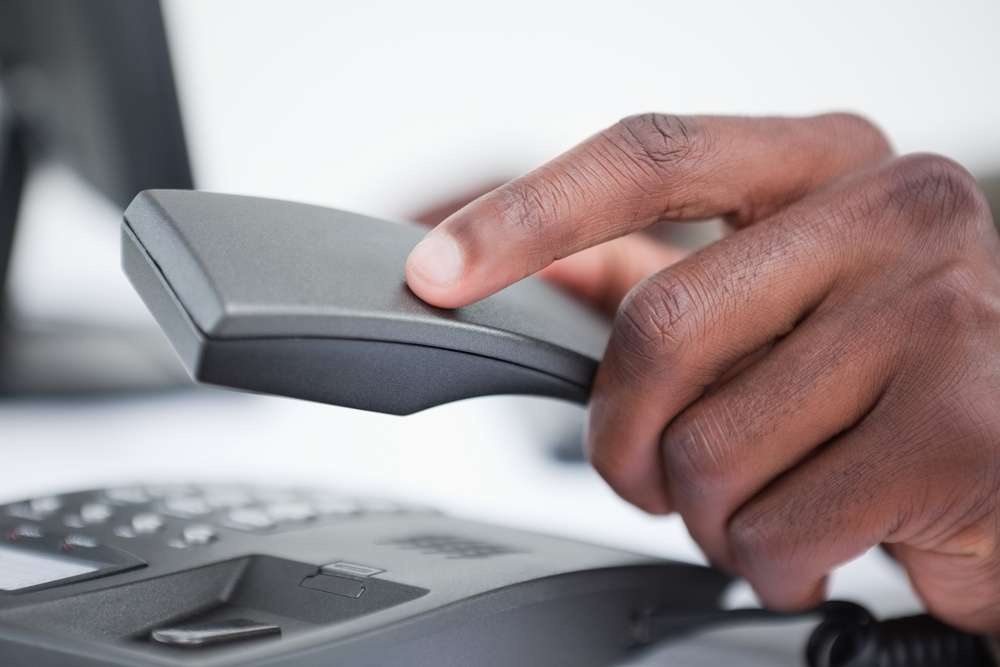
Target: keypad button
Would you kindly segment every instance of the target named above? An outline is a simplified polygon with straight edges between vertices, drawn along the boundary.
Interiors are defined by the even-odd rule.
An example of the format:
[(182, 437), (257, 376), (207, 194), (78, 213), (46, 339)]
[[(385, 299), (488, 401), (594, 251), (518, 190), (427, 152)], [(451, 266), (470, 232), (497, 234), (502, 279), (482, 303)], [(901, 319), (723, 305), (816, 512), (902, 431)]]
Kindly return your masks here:
[(164, 502), (164, 511), (168, 514), (183, 518), (193, 518), (206, 515), (211, 512), (211, 508), (203, 498), (196, 497), (186, 497), (170, 498)]
[(83, 519), (79, 515), (75, 514), (71, 514), (69, 515), (65, 515), (62, 519), (63, 524), (68, 527), (73, 528), (82, 528), (86, 525)]
[(234, 528), (242, 530), (265, 530), (275, 526), (275, 522), (267, 513), (262, 510), (254, 508), (241, 508), (230, 511), (227, 517), (227, 525)]
[(167, 541), (166, 544), (169, 548), (178, 549), (186, 549), (190, 546), (188, 543), (181, 539), (174, 538)]
[(94, 538), (90, 536), (81, 534), (70, 534), (65, 537), (64, 542), (68, 547), (94, 548), (98, 546), (98, 541)]
[(182, 532), (182, 537), (185, 542), (190, 545), (205, 545), (218, 540), (218, 534), (212, 526), (201, 524), (196, 524), (184, 528)]
[(116, 536), (121, 538), (130, 539), (136, 537), (136, 533), (131, 526), (121, 525), (113, 528), (113, 532)]
[(316, 517), (316, 510), (312, 505), (302, 502), (282, 502), (268, 505), (265, 509), (268, 516), (277, 523), (306, 521)]
[(7, 538), (12, 541), (20, 540), (25, 538), (30, 539), (41, 539), (46, 534), (39, 526), (30, 524), (23, 524), (15, 527), (7, 532)]
[(368, 577), (385, 572), (385, 570), (361, 564), (343, 561), (338, 561), (320, 567), (321, 573), (334, 576), (345, 575), (353, 577)]
[(62, 505), (61, 498), (54, 496), (48, 496), (34, 499), (29, 501), (29, 505), (32, 510), (41, 514), (50, 514), (60, 509)]
[(142, 504), (150, 501), (150, 497), (142, 488), (136, 487), (121, 487), (107, 490), (104, 495), (107, 500), (113, 503), (120, 504)]
[(164, 521), (162, 517), (156, 513), (144, 512), (135, 515), (132, 519), (131, 526), (135, 533), (141, 535), (154, 533), (160, 530), (164, 527)]
[(113, 514), (113, 510), (108, 504), (96, 503), (86, 503), (80, 507), (80, 516), (84, 523), (89, 524), (98, 524), (107, 521)]

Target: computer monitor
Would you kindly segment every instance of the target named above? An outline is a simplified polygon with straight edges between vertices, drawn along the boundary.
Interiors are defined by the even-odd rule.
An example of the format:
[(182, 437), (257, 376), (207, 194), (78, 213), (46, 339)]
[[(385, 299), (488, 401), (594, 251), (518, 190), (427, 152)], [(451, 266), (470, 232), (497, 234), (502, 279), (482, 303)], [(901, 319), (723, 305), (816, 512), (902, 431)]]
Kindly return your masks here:
[(42, 160), (59, 160), (122, 210), (138, 191), (149, 188), (191, 188), (193, 182), (160, 4), (155, 0), (5, 0), (0, 3), (0, 280), (0, 309), (4, 318), (0, 334), (0, 394), (121, 389), (159, 385), (163, 374), (176, 375), (176, 367), (158, 333), (65, 326), (45, 329), (29, 326), (27, 332), (10, 312), (6, 285), (22, 190), (32, 166)]

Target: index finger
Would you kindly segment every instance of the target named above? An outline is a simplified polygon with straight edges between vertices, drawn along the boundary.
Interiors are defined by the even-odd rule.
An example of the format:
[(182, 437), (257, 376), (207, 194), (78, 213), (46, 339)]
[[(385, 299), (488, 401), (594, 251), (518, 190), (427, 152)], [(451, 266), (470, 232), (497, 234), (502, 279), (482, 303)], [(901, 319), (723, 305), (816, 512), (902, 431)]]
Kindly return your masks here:
[(887, 156), (891, 150), (881, 132), (868, 121), (850, 114), (829, 114), (805, 118), (754, 118), (645, 114), (624, 119), (539, 168), (476, 199), (439, 225), (411, 252), (406, 265), (406, 282), (418, 296), (439, 307), (458, 307), (477, 301), (570, 254), (663, 220), (697, 220), (723, 215), (742, 225), (766, 215), (836, 177)]

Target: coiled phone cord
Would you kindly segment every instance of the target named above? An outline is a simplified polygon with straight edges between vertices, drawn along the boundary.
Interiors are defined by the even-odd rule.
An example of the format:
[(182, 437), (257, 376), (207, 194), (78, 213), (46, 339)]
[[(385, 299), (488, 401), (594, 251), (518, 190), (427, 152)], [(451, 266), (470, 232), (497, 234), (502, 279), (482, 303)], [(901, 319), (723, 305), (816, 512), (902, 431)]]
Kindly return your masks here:
[(663, 611), (648, 615), (636, 625), (636, 638), (645, 643), (650, 640), (685, 634), (698, 629), (749, 622), (791, 620), (817, 616), (821, 619), (808, 640), (805, 653), (806, 664), (811, 667), (1000, 667), (986, 638), (957, 630), (928, 615), (920, 615), (877, 621), (868, 610), (858, 604), (842, 601), (829, 601), (810, 611), (799, 613), (781, 613), (757, 608), (695, 612)]

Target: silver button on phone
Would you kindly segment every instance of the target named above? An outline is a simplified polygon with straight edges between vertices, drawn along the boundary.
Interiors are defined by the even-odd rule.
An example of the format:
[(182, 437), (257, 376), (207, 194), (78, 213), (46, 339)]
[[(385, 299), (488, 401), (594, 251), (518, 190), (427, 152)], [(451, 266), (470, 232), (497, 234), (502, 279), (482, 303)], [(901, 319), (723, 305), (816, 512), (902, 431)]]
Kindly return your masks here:
[(169, 514), (183, 518), (192, 518), (205, 515), (211, 513), (211, 508), (204, 499), (197, 497), (179, 497), (169, 499), (164, 502), (164, 511)]
[(67, 546), (73, 547), (90, 548), (96, 548), (98, 544), (97, 540), (91, 536), (79, 534), (70, 534), (65, 537), (64, 542)]
[(311, 519), (316, 516), (316, 511), (314, 507), (307, 503), (301, 502), (279, 502), (267, 506), (266, 511), (269, 517), (276, 522), (297, 521), (303, 521)]
[(28, 538), (37, 539), (44, 537), (44, 533), (39, 526), (28, 524), (23, 524), (17, 526), (9, 532), (9, 536), (14, 539)]
[(136, 514), (132, 519), (131, 524), (132, 529), (138, 534), (149, 534), (154, 533), (163, 528), (164, 524), (163, 518), (157, 514), (149, 512)]
[(29, 505), (32, 510), (41, 514), (50, 514), (61, 508), (62, 504), (60, 498), (53, 496), (48, 496), (34, 499), (29, 501)]
[(102, 503), (86, 503), (80, 507), (80, 516), (84, 523), (90, 524), (103, 523), (112, 516), (113, 512), (112, 508), (106, 504)]
[(187, 526), (182, 532), (182, 537), (185, 543), (192, 545), (203, 545), (211, 543), (219, 538), (214, 528), (208, 525), (200, 524), (195, 525)]
[(342, 561), (336, 562), (321, 566), (320, 570), (322, 574), (333, 575), (345, 575), (353, 577), (368, 577), (382, 573), (386, 570), (357, 563)]
[(207, 623), (183, 625), (153, 630), (150, 637), (154, 642), (174, 646), (193, 647), (239, 641), (260, 637), (280, 635), (282, 630), (279, 626), (267, 623), (260, 623), (250, 619), (238, 618)]
[(129, 539), (136, 537), (136, 533), (131, 526), (121, 525), (117, 526), (113, 529), (113, 533), (118, 537)]
[(232, 527), (244, 530), (262, 530), (271, 528), (275, 525), (275, 521), (265, 512), (262, 510), (251, 508), (235, 509), (229, 513), (227, 523)]

